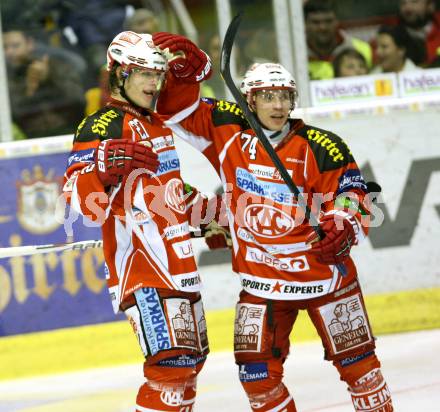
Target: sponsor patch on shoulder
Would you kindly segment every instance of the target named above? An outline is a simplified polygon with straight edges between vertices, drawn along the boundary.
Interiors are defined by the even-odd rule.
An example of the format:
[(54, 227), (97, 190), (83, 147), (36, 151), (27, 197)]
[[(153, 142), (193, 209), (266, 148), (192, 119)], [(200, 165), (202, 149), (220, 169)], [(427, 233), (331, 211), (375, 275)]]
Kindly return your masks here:
[(365, 182), (359, 170), (357, 169), (348, 169), (339, 177), (339, 181), (337, 195), (344, 192), (347, 192), (353, 189), (358, 189), (367, 192), (367, 187)]
[(94, 158), (95, 149), (90, 149), (82, 150), (74, 152), (72, 152), (68, 159), (68, 167), (69, 167), (77, 163), (92, 162), (93, 162)]

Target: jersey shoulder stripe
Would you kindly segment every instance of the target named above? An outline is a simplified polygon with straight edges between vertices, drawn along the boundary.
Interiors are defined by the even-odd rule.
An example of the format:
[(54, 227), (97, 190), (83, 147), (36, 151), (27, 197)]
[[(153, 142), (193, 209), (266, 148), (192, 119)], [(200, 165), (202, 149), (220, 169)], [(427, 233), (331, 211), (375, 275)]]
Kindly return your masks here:
[(327, 171), (335, 170), (345, 166), (354, 161), (354, 159), (350, 150), (344, 140), (337, 135), (329, 131), (305, 124), (301, 129), (296, 132), (297, 135), (305, 139), (311, 148), (317, 162), (318, 167), (321, 173)]
[(242, 111), (239, 106), (235, 103), (223, 100), (216, 100), (211, 102), (214, 106), (212, 110), (212, 119), (214, 126), (219, 126), (231, 124), (235, 124), (239, 125), (243, 129), (248, 129), (249, 127), (248, 123)]
[(74, 139), (75, 142), (85, 142), (115, 138), (122, 138), (123, 122), (125, 113), (120, 109), (112, 107), (105, 107), (95, 112), (83, 119), (76, 131)]

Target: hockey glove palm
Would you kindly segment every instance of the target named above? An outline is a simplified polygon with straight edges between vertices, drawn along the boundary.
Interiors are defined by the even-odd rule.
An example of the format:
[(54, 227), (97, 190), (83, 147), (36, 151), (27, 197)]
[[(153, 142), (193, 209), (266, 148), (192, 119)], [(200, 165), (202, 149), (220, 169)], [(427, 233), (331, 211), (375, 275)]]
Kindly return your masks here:
[(98, 177), (104, 186), (115, 186), (119, 183), (134, 170), (140, 168), (144, 168), (154, 173), (157, 171), (159, 164), (158, 155), (152, 151), (152, 149), (144, 144), (123, 139), (110, 139), (101, 142), (95, 155), (95, 162), (97, 169)]
[(167, 60), (171, 71), (175, 77), (180, 78), (191, 83), (200, 82), (209, 78), (212, 72), (211, 62), (209, 56), (195, 45), (193, 42), (183, 36), (165, 32), (160, 32), (153, 34), (153, 43), (166, 53), (175, 55)]
[(354, 218), (345, 212), (339, 211), (335, 212), (333, 211), (323, 216), (320, 223), (322, 228), (325, 233), (325, 237), (321, 240), (313, 243), (310, 252), (316, 255), (319, 262), (330, 265), (335, 265), (342, 264), (349, 256), (351, 248), (356, 242), (355, 227), (357, 230), (357, 224)]

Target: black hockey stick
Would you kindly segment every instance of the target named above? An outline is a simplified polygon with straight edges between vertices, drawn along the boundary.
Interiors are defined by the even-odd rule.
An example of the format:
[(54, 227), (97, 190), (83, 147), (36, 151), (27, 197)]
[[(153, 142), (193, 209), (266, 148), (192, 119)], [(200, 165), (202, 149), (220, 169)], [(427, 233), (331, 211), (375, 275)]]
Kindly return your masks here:
[[(243, 112), (245, 117), (254, 131), (259, 141), (263, 146), (265, 150), (272, 160), (279, 173), (291, 192), (296, 196), (299, 205), (304, 211), (305, 217), (315, 232), (319, 241), (325, 237), (325, 233), (320, 226), (317, 218), (312, 212), (310, 208), (305, 201), (303, 195), (293, 181), (291, 177), (275, 151), (272, 145), (268, 140), (254, 114), (250, 109), (245, 99), (236, 86), (230, 71), (230, 58), (235, 37), (242, 18), (242, 13), (238, 13), (233, 19), (229, 25), (224, 39), (221, 53), (220, 72), (226, 84), (236, 101), (236, 102)], [(337, 268), (344, 277), (347, 273), (344, 264), (337, 265)]]

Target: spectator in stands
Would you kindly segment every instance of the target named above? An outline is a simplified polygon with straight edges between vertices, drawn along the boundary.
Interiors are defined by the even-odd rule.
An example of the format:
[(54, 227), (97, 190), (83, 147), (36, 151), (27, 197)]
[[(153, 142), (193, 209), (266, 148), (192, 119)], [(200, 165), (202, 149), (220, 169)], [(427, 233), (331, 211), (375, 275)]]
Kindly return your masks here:
[(222, 99), (226, 98), (225, 91), (225, 87), (222, 77), (221, 79), (220, 68), (221, 44), (221, 40), (219, 35), (216, 32), (209, 37), (206, 49), (209, 56), (210, 56), (213, 70), (210, 78), (206, 81), (201, 84), (201, 91), (204, 97), (214, 97), (218, 99)]
[(87, 89), (97, 87), (101, 68), (106, 62), (107, 47), (116, 34), (123, 31), (123, 27), (127, 14), (127, 5), (131, 1), (113, 0), (76, 0), (73, 7), (66, 11), (63, 21), (64, 25), (72, 29), (77, 40), (78, 47), (82, 50), (89, 67), (89, 74), (86, 85)]
[(414, 70), (418, 68), (414, 62), (420, 60), (420, 55), (424, 53), (420, 48), (420, 43), (415, 43), (414, 39), (410, 36), (405, 27), (401, 25), (395, 26), (390, 26), (384, 25), (379, 28), (376, 41), (376, 48), (377, 66), (371, 71), (373, 73), (397, 72)]
[(160, 30), (159, 22), (153, 12), (145, 8), (139, 8), (134, 11), (132, 15), (126, 18), (124, 22), (124, 30), (128, 31), (132, 31), (138, 33), (152, 33), (156, 32)]
[(400, 0), (399, 7), (399, 23), (405, 26), (411, 36), (424, 42), (426, 50), (426, 55), (423, 61), (424, 65), (430, 65), (436, 58), (440, 56), (440, 12), (435, 11), (435, 0)]
[(3, 34), (3, 40), (7, 70), (10, 101), (13, 120), (18, 125), (28, 138), (49, 136), (72, 133), (78, 123), (84, 117), (84, 92), (79, 73), (73, 65), (63, 59), (49, 47), (38, 47), (35, 37), (30, 35), (19, 29), (10, 27)]
[(333, 65), (334, 77), (347, 77), (364, 75), (368, 74), (368, 70), (367, 63), (364, 56), (356, 50), (351, 48), (347, 48), (338, 53), (333, 61)]
[(353, 48), (363, 55), (367, 63), (368, 67), (371, 67), (372, 57), (372, 50), (368, 43), (356, 38), (350, 36), (344, 31), (338, 27), (339, 25), (334, 9), (332, 0), (309, 0), (304, 6), (304, 13), (308, 48), (309, 70), (311, 80), (334, 78), (332, 62), (338, 53), (347, 48)]

